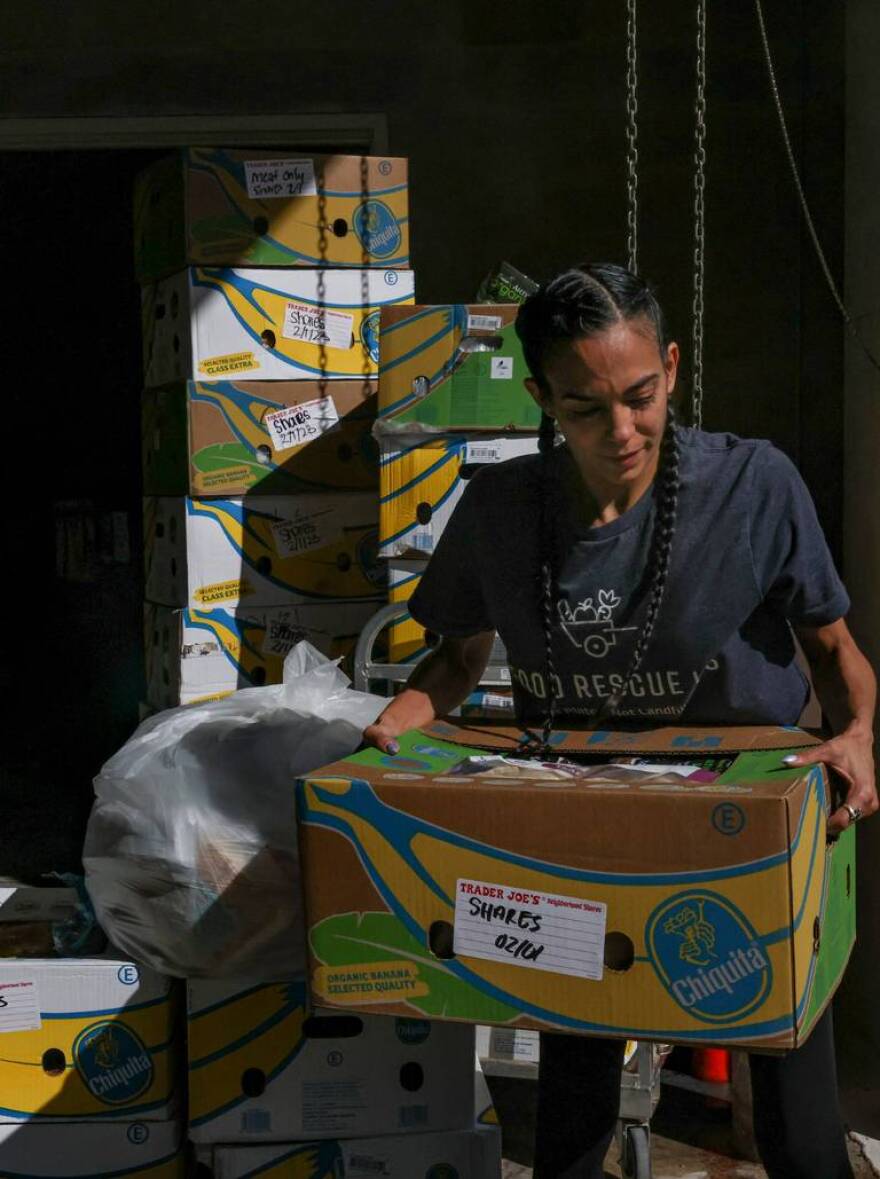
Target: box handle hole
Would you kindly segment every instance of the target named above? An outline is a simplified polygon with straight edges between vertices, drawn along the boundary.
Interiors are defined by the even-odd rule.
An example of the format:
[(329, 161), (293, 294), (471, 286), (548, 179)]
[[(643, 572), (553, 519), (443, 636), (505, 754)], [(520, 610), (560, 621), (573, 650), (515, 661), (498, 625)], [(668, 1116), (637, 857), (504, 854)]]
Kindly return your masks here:
[(266, 1086), (266, 1075), (262, 1070), (255, 1068), (249, 1068), (242, 1073), (241, 1080), (241, 1089), (243, 1094), (248, 1097), (259, 1097), (265, 1092)]
[(61, 1049), (55, 1048), (50, 1048), (43, 1053), (41, 1062), (44, 1072), (50, 1076), (58, 1076), (63, 1074), (66, 1068), (66, 1058), (64, 1053)]
[(399, 1077), (402, 1088), (409, 1092), (416, 1092), (421, 1088), (424, 1082), (424, 1072), (421, 1065), (416, 1062), (411, 1061), (402, 1065), (400, 1069)]
[(454, 931), (451, 923), (444, 920), (439, 920), (432, 923), (428, 931), (428, 944), (432, 953), (439, 959), (451, 959), (455, 957), (453, 946), (454, 940)]
[(634, 946), (632, 940), (625, 934), (618, 931), (613, 931), (605, 935), (603, 962), (606, 968), (613, 971), (624, 972), (630, 969), (634, 962)]

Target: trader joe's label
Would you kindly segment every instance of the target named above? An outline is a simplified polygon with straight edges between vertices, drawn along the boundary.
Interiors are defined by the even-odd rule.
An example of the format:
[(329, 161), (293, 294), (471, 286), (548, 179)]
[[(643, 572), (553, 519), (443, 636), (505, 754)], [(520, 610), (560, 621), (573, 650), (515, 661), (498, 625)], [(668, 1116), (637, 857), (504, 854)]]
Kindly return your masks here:
[(270, 525), (276, 550), (281, 557), (293, 557), (310, 550), (321, 547), (328, 543), (335, 531), (336, 509), (331, 507), (309, 510), (304, 508), (298, 510), (288, 518), (273, 521)]
[(606, 915), (605, 903), (499, 884), (459, 878), (456, 887), (454, 950), (456, 955), (512, 964), (550, 972), (597, 980), (602, 979)]
[(19, 1032), (41, 1029), (40, 1001), (36, 982), (31, 978), (15, 975), (11, 979), (0, 981), (0, 1033)]
[(351, 348), (353, 335), (353, 317), (347, 314), (330, 310), (325, 307), (295, 302), (288, 302), (285, 307), (282, 334), (285, 338), (346, 351)]
[(270, 435), (273, 448), (276, 452), (286, 450), (303, 445), (339, 424), (339, 416), (331, 396), (322, 398), (280, 409), (266, 415), (263, 420)]
[(248, 197), (259, 200), (317, 195), (313, 161), (309, 159), (276, 159), (278, 160), (248, 161), (244, 163)]

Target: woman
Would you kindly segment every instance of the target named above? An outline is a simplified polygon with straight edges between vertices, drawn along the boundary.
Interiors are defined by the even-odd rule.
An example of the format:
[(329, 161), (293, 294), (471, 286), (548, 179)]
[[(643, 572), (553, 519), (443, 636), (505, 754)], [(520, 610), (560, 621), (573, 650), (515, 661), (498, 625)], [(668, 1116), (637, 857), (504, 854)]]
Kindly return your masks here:
[[(650, 288), (634, 274), (614, 265), (589, 265), (562, 273), (526, 300), (516, 322), (531, 377), (525, 384), (543, 411), (540, 454), (485, 468), (471, 481), (409, 605), (413, 617), (443, 638), (364, 737), (387, 753), (397, 753), (396, 736), (458, 706), (480, 680), (496, 630), (508, 650), (518, 718), (534, 732), (536, 749), (545, 749), (554, 724), (605, 724), (613, 717), (643, 726), (673, 723), (796, 724), (808, 696), (808, 686), (795, 661), (794, 631), (806, 653), (833, 737), (790, 763), (824, 762), (845, 786), (845, 798), (829, 818), (835, 833), (877, 809), (872, 752), (875, 679), (843, 621), (849, 601), (831, 560), (809, 496), (793, 465), (768, 443), (678, 427), (672, 405), (680, 351), (665, 335), (662, 312)], [(851, 1176), (837, 1104), (830, 1008), (803, 1047), (783, 1057), (751, 1057), (756, 1137), (770, 1179), (841, 1179)], [(622, 1043), (549, 1033), (542, 1038), (535, 1167), (535, 1179), (600, 1176), (617, 1115)]]

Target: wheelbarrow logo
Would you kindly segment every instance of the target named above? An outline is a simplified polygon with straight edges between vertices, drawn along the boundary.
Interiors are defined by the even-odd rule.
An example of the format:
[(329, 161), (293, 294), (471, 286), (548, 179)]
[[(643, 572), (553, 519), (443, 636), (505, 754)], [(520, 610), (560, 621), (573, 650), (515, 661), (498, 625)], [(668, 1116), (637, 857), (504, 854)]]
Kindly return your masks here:
[(634, 627), (616, 627), (613, 620), (613, 613), (622, 600), (613, 589), (599, 589), (595, 604), (593, 597), (584, 598), (573, 610), (567, 601), (559, 600), (557, 606), (561, 628), (573, 645), (595, 659), (603, 659), (611, 648), (617, 645), (618, 635), (638, 629)]
[(647, 923), (645, 941), (651, 962), (663, 986), (680, 1006), (698, 1020), (720, 1024), (736, 1024), (765, 1002), (772, 988), (772, 968), (764, 944), (744, 914), (724, 896), (710, 891), (689, 891), (670, 898), (653, 911)]

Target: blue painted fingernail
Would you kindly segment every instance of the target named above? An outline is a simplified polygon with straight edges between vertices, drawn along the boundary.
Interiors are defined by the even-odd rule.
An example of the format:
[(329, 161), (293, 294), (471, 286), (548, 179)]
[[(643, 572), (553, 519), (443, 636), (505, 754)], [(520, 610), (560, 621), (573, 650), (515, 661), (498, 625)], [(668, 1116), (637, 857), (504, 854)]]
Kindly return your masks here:
[(395, 755), (399, 753), (400, 746), (398, 742), (394, 740), (389, 740), (386, 745), (386, 752), (391, 755)]
[(791, 765), (796, 763), (798, 755), (796, 754), (790, 754), (783, 757), (782, 760), (783, 764), (787, 765)]

